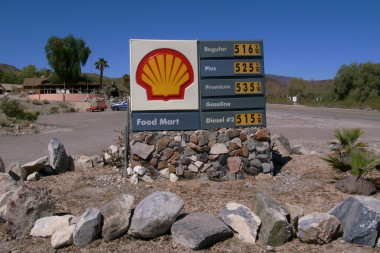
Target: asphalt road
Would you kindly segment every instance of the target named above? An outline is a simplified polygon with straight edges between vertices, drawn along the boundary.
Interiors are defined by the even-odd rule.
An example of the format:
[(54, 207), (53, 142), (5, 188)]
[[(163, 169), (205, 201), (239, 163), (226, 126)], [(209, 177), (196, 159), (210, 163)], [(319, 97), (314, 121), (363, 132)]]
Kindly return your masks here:
[[(102, 151), (111, 145), (119, 135), (117, 131), (124, 130), (126, 123), (126, 112), (121, 111), (117, 112), (107, 110), (103, 112), (86, 112), (43, 115), (39, 117), (37, 124), (53, 128), (51, 132), (31, 135), (8, 136), (0, 136), (0, 154), (6, 167), (13, 161), (23, 164), (48, 155), (48, 143), (53, 138), (59, 139), (64, 145), (68, 155), (80, 154), (89, 156), (103, 153)], [(339, 128), (346, 128), (361, 127), (365, 132), (363, 139), (380, 152), (380, 112), (322, 108), (312, 108), (300, 106), (272, 105), (267, 104), (267, 126), (272, 135), (281, 133), (290, 140), (291, 145), (302, 145), (311, 150), (328, 151), (328, 143), (333, 137), (333, 130)]]

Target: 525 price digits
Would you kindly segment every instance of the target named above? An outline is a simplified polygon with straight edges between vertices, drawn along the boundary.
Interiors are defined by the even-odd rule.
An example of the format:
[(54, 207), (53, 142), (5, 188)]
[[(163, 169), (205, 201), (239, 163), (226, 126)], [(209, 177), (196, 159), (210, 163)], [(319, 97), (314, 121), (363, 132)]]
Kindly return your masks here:
[(234, 62), (234, 73), (239, 73), (237, 74), (244, 73), (261, 73), (260, 62)]

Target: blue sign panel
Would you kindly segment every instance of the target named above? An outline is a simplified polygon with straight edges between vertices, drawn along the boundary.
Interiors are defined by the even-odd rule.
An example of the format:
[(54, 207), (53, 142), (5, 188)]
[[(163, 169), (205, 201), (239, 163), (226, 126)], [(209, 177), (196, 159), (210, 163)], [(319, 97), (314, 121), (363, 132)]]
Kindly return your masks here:
[(264, 95), (265, 91), (264, 78), (241, 78), (237, 79), (200, 79), (201, 93), (201, 97), (211, 97), (230, 96), (234, 97), (235, 96), (243, 96), (260, 95)]
[(137, 131), (170, 130), (196, 130), (200, 129), (200, 112), (172, 112), (156, 112), (152, 113), (148, 112), (132, 112), (131, 121), (132, 119), (132, 131)]
[(265, 110), (246, 110), (242, 111), (232, 111), (210, 112), (202, 112), (202, 118), (201, 122), (202, 128), (203, 129), (230, 128), (241, 127), (266, 126), (266, 121)]
[(232, 57), (236, 58), (241, 57), (263, 57), (263, 43), (260, 39), (256, 41), (199, 41), (199, 50), (200, 58), (215, 58), (222, 57), (226, 58), (227, 57), (231, 58)]
[(209, 98), (201, 99), (201, 108), (203, 111), (208, 110), (217, 110), (240, 109), (253, 109), (264, 108), (265, 106), (265, 97), (261, 96), (256, 96), (258, 97), (252, 97), (230, 98)]
[(264, 76), (264, 67), (262, 59), (237, 59), (229, 60), (222, 59), (220, 60), (200, 60), (200, 73), (201, 77), (217, 77), (250, 76)]

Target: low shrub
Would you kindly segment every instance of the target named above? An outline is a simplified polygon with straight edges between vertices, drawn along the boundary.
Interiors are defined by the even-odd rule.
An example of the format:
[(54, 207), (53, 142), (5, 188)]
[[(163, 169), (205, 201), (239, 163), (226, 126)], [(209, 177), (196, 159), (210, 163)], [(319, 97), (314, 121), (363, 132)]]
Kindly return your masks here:
[(10, 125), (10, 123), (6, 116), (2, 115), (0, 115), (0, 126), (2, 127), (6, 127)]
[(33, 99), (32, 102), (32, 104), (37, 105), (41, 105), (44, 104), (40, 101), (36, 99)]
[(78, 111), (74, 108), (72, 107), (69, 108), (68, 107), (65, 111), (66, 113), (70, 113)]
[(6, 97), (4, 98), (3, 98), (0, 104), (0, 108), (7, 117), (21, 119), (23, 118), (24, 111), (24, 107), (16, 100), (14, 100), (10, 99)]
[(53, 107), (50, 107), (49, 113), (52, 114), (58, 113), (59, 112), (59, 108), (55, 106), (51, 106)]
[(43, 104), (50, 104), (50, 102), (49, 101), (45, 99), (45, 100), (42, 101)]

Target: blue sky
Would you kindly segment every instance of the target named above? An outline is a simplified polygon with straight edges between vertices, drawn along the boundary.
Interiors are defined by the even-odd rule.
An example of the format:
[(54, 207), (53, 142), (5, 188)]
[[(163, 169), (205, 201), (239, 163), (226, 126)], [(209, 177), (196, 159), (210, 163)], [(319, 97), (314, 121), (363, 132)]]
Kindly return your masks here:
[(129, 74), (129, 39), (211, 40), (251, 40), (259, 39), (264, 41), (264, 61), (266, 74), (274, 74), (318, 80), (333, 78), (341, 65), (371, 61), (376, 63), (380, 63), (380, 0), (266, 0), (165, 0), (111, 1), (89, 0), (0, 0), (1, 7), (0, 24), (0, 63), (6, 63), (21, 68), (33, 63), (38, 68), (49, 67), (45, 55), (44, 47), (51, 36), (64, 37), (71, 33), (77, 38), (82, 38), (93, 52), (81, 72), (98, 72), (93, 65), (100, 56), (106, 59), (110, 67), (103, 74), (110, 77), (120, 77), (124, 74)]

